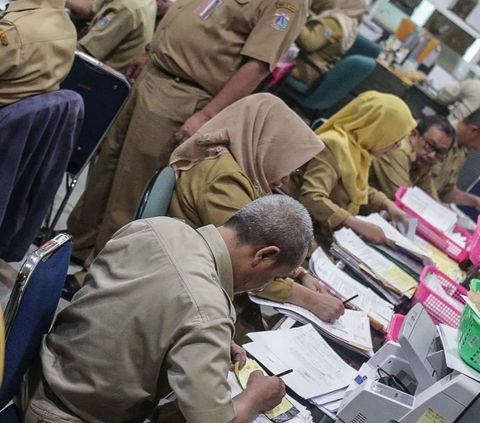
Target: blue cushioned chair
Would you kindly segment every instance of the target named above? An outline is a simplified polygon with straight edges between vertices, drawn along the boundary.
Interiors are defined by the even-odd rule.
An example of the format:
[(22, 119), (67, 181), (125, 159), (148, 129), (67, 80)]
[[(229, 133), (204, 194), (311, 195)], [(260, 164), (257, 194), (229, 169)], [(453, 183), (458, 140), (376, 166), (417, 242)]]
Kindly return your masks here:
[(135, 214), (135, 220), (145, 218), (161, 216), (165, 216), (167, 215), (171, 200), (176, 184), (176, 177), (173, 169), (169, 166), (163, 166), (153, 175), (147, 184), (142, 196), (142, 198)]
[[(3, 382), (0, 391), (0, 409), (4, 408), (14, 397), (19, 391), (23, 377), (37, 355), (44, 335), (49, 331), (57, 308), (70, 261), (71, 245), (71, 235), (60, 234), (29, 255), (19, 272), (5, 311), (5, 362)], [(18, 421), (13, 404), (0, 413), (0, 422), (14, 422)]]
[(372, 73), (376, 66), (376, 58), (381, 49), (378, 45), (359, 35), (355, 43), (342, 59), (331, 69), (325, 73), (307, 58), (305, 54), (300, 54), (299, 57), (318, 72), (319, 78), (310, 84), (306, 84), (288, 76), (281, 86), (279, 93), (281, 97), (285, 96), (293, 100), (303, 109), (316, 110), (322, 110), (330, 108), (346, 97), (349, 93)]

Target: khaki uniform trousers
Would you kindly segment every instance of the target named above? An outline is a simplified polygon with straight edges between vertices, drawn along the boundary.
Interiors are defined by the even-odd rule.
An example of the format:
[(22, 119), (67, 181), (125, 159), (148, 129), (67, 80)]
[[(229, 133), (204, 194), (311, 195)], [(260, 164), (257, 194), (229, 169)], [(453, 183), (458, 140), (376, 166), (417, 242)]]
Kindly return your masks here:
[(204, 107), (213, 97), (206, 91), (164, 73), (151, 63), (136, 83), (126, 105), (107, 134), (85, 191), (68, 219), (68, 231), (74, 238), (72, 255), (80, 260), (93, 259), (117, 230), (132, 220), (146, 183), (159, 167), (168, 164), (170, 155), (176, 146), (175, 134), (189, 117)]

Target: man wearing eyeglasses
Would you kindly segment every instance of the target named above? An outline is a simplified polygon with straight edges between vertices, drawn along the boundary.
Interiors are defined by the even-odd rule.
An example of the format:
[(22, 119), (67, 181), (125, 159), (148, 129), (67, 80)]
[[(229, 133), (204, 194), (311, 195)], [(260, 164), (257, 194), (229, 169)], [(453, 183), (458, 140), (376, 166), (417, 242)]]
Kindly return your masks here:
[(433, 166), (439, 163), (445, 158), (452, 146), (455, 136), (455, 130), (448, 120), (443, 117), (434, 116), (422, 119), (408, 137), (404, 139), (398, 148), (380, 158), (375, 158), (370, 169), (370, 175), (369, 182), (371, 186), (383, 192), (389, 199), (394, 200), (396, 191), (402, 186), (418, 186), (434, 199), (439, 199), (432, 179), (431, 172)]
[(461, 205), (472, 206), (480, 211), (480, 197), (465, 192), (456, 187), (458, 176), (466, 161), (468, 151), (480, 149), (480, 110), (479, 108), (464, 119), (459, 121), (455, 120), (451, 121), (457, 132), (456, 143), (450, 151), (444, 161), (436, 165), (432, 170), (432, 175), (434, 184), (440, 199), (444, 202), (453, 203)]

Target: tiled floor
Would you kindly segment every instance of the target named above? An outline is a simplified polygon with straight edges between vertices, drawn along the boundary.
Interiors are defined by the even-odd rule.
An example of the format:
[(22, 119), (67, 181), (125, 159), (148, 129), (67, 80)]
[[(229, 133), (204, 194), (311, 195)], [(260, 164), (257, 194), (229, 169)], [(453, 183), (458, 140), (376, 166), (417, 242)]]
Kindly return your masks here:
[[(4, 311), (7, 302), (17, 273), (26, 257), (38, 247), (32, 245), (23, 261), (7, 263), (0, 259), (0, 305)], [(56, 229), (61, 230), (66, 229), (66, 224), (68, 216), (81, 195), (85, 187), (87, 171), (86, 170), (80, 178), (76, 187), (72, 194), (58, 223)], [(64, 180), (55, 198), (55, 203), (54, 207), (57, 208), (64, 196), (65, 192), (65, 182)], [(73, 273), (81, 269), (79, 266), (71, 264), (69, 268), (69, 273)], [(62, 309), (64, 307), (69, 303), (62, 299), (59, 305)]]

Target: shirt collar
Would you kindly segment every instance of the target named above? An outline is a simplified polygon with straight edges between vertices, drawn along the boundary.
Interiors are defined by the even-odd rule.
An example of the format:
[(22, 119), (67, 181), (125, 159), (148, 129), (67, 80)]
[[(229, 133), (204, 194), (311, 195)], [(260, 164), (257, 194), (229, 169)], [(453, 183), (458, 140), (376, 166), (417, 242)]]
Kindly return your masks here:
[(61, 9), (65, 9), (65, 0), (14, 0), (9, 4), (5, 14), (12, 12), (16, 12), (26, 10), (46, 8)]
[(214, 257), (216, 268), (218, 275), (220, 284), (232, 301), (233, 299), (234, 291), (233, 272), (231, 260), (226, 244), (218, 231), (213, 225), (209, 225), (196, 230), (203, 237), (210, 249)]

